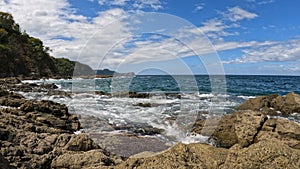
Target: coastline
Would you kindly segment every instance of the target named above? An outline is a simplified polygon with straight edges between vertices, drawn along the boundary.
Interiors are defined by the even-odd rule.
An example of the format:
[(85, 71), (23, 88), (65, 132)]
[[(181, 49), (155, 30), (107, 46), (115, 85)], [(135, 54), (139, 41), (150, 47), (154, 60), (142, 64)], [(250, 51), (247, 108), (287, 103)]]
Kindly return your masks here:
[[(300, 167), (300, 125), (287, 119), (277, 118), (272, 118), (277, 109), (284, 110), (288, 113), (283, 112), (283, 116), (289, 116), (289, 112), (293, 112), (300, 110), (300, 96), (292, 93), (284, 97), (275, 95), (256, 97), (240, 105), (235, 113), (223, 116), (217, 123), (204, 123), (208, 120), (200, 116), (193, 128), (194, 132), (204, 135), (212, 136), (215, 142), (215, 146), (199, 143), (184, 144), (178, 143), (170, 147), (162, 147), (165, 151), (149, 152), (152, 143), (157, 146), (157, 142), (141, 142), (148, 150), (142, 152), (129, 157), (124, 152), (122, 156), (109, 153), (103, 141), (105, 136), (97, 136), (103, 143), (100, 147), (87, 133), (73, 134), (83, 126), (78, 116), (69, 114), (67, 106), (48, 101), (29, 100), (15, 91), (24, 91), (49, 92), (49, 90), (57, 90), (57, 86), (50, 84), (45, 85), (31, 84), (23, 84), (17, 78), (9, 78), (1, 82), (1, 141), (1, 152), (4, 166), (10, 164), (10, 168), (117, 168), (164, 168), (169, 167), (178, 168), (186, 166), (191, 166), (215, 168), (235, 168), (244, 167), (261, 168), (286, 167), (295, 169)], [(121, 135), (125, 140), (123, 147), (119, 145), (121, 149), (132, 149), (139, 145), (131, 139), (144, 139), (145, 137), (139, 136)], [(120, 144), (120, 138), (112, 137), (106, 143), (118, 142), (114, 145)], [(271, 109), (272, 103), (275, 108)], [(94, 120), (98, 122), (102, 120)]]

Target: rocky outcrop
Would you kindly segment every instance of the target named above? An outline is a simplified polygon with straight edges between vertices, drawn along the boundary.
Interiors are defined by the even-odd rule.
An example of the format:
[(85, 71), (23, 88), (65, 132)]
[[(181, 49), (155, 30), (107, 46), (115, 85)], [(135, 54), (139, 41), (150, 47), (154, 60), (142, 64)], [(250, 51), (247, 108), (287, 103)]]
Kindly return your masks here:
[(221, 118), (217, 123), (215, 122), (210, 125), (209, 121), (217, 120), (215, 119), (201, 120), (197, 121), (194, 127), (193, 131), (200, 134), (204, 135), (209, 136), (215, 141), (216, 145), (220, 147), (229, 148), (234, 145), (238, 144), (242, 147), (247, 147), (252, 144), (259, 142), (263, 140), (276, 140), (281, 142), (293, 148), (299, 149), (300, 139), (300, 125), (292, 121), (280, 118), (267, 118), (266, 114), (262, 112), (249, 110), (242, 111), (236, 112), (230, 115), (226, 115)]
[(263, 140), (268, 140), (273, 139), (271, 140), (276, 140), (285, 144), (292, 148), (299, 149), (300, 149), (300, 125), (297, 123), (292, 122), (286, 119), (278, 118), (271, 118), (266, 121), (261, 129), (257, 135), (255, 142), (259, 142)]
[(282, 115), (286, 116), (290, 115), (294, 113), (300, 113), (300, 95), (297, 94), (292, 92), (292, 93), (287, 94), (286, 96), (272, 95), (264, 96), (260, 96), (256, 98), (251, 99), (245, 102), (239, 106), (238, 105), (237, 110), (250, 110), (261, 111), (266, 113), (270, 115)]
[[(256, 169), (265, 168), (283, 168), (296, 169), (300, 168), (300, 124), (286, 119), (267, 116), (275, 111), (286, 112), (286, 115), (298, 112), (299, 95), (292, 93), (284, 97), (275, 95), (259, 97), (240, 106), (239, 111), (221, 118), (213, 118), (207, 119), (203, 117), (199, 118), (193, 127), (193, 131), (210, 137), (215, 142), (217, 146), (196, 143), (187, 145), (180, 143), (162, 152), (156, 152), (152, 147), (153, 143), (163, 150), (167, 148), (162, 142), (141, 137), (124, 135), (109, 137), (105, 135), (89, 135), (82, 133), (77, 135), (73, 134), (81, 127), (77, 116), (69, 114), (67, 106), (50, 101), (44, 101), (28, 100), (21, 95), (7, 90), (8, 89), (21, 91), (24, 89), (16, 87), (23, 85), (17, 78), (0, 80), (1, 87), (0, 92), (0, 168), (27, 168), (59, 168), (113, 169), (140, 168), (204, 168), (221, 169), (234, 168), (252, 168)], [(111, 124), (105, 127), (107, 122), (100, 119), (86, 117), (83, 126), (87, 128), (104, 128), (109, 131), (114, 130), (118, 127), (129, 129), (139, 129), (139, 125), (115, 126)], [(44, 86), (32, 84), (26, 84), (24, 88), (30, 90), (42, 90), (51, 95), (57, 95), (54, 91), (55, 85)], [(157, 134), (161, 132), (152, 127), (146, 130), (137, 132), (148, 134)], [(101, 148), (102, 145), (110, 145), (110, 152), (122, 154), (123, 158), (114, 155)], [(132, 96), (139, 97), (146, 97), (146, 95), (133, 93)], [(91, 136), (98, 139), (94, 141), (90, 139)], [(148, 152), (136, 154), (143, 150)], [(127, 159), (131, 154), (135, 154)]]
[(224, 169), (239, 169), (243, 168), (260, 169), (268, 169), (275, 168), (282, 169), (280, 168), (296, 169), (300, 168), (300, 150), (293, 149), (286, 145), (279, 142), (275, 140), (269, 139), (271, 140), (266, 140), (253, 144), (246, 148), (242, 148), (237, 144), (230, 148), (228, 152), (227, 159), (226, 157), (225, 163), (217, 168)]
[[(69, 114), (66, 106), (50, 101), (41, 101), (27, 100), (22, 95), (0, 89), (0, 142), (1, 150), (0, 150), (2, 165), (8, 166), (7, 160), (11, 166), (17, 168), (39, 168), (43, 169), (52, 168), (83, 168), (96, 165), (101, 168), (106, 166), (115, 165), (115, 160), (119, 157), (113, 157), (99, 146), (85, 134), (74, 135), (74, 132), (80, 130), (80, 124), (77, 116)], [(77, 162), (68, 160), (69, 164), (64, 160), (67, 156), (70, 159), (76, 160), (81, 159)]]
[(116, 167), (118, 169), (128, 169), (134, 168), (138, 169), (155, 168), (164, 168), (168, 169), (177, 168), (216, 168), (225, 162), (228, 152), (228, 150), (223, 148), (216, 148), (212, 146), (203, 144), (192, 144), (186, 145), (180, 143), (167, 150), (163, 152), (149, 157), (143, 158), (129, 158), (127, 161)]
[(133, 156), (123, 163), (117, 166), (116, 169), (130, 169), (134, 168), (138, 169), (157, 168), (197, 168), (226, 169), (235, 169), (246, 168), (257, 169), (266, 168), (264, 169), (273, 168), (281, 168), (298, 169), (300, 166), (300, 150), (293, 149), (286, 145), (274, 140), (266, 140), (255, 144), (253, 144), (246, 148), (242, 148), (238, 143), (229, 149), (219, 148), (204, 144), (178, 144), (171, 148), (159, 154), (153, 154), (147, 157), (140, 155)]

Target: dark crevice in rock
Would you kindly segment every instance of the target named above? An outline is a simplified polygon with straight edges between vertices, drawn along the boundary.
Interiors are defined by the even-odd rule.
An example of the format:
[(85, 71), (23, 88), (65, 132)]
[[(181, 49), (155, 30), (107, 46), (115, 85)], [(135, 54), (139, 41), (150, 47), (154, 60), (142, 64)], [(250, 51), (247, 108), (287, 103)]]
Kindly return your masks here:
[(261, 121), (259, 128), (258, 126), (257, 131), (253, 137), (253, 138), (250, 144), (248, 144), (250, 145), (246, 147), (248, 147), (256, 142), (258, 134), (259, 134), (267, 120), (268, 120), (268, 119), (267, 115), (262, 122)]

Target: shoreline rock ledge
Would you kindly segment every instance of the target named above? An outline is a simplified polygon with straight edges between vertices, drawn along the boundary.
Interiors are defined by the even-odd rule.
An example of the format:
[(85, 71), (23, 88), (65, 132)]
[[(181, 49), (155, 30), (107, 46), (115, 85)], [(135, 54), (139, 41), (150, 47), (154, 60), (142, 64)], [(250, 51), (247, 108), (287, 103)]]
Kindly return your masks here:
[[(216, 146), (198, 143), (188, 144), (179, 143), (172, 147), (164, 151), (157, 153), (145, 152), (134, 155), (126, 159), (122, 158), (107, 151), (98, 145), (84, 133), (76, 135), (74, 132), (80, 129), (80, 124), (77, 116), (69, 114), (67, 106), (50, 101), (44, 101), (28, 100), (22, 95), (0, 88), (0, 169), (13, 169), (17, 168), (26, 169), (46, 169), (50, 168), (59, 169), (79, 169), (83, 168), (88, 169), (133, 169), (164, 168), (168, 169), (179, 168), (185, 168), (238, 169), (243, 168), (258, 169), (279, 168), (300, 169), (300, 124), (284, 118), (272, 117), (269, 112), (263, 110), (284, 110), (293, 114), (299, 113), (298, 109), (300, 96), (294, 93), (288, 95), (284, 97), (280, 96), (273, 96), (257, 97), (272, 100), (261, 103), (263, 101), (249, 100), (243, 104), (257, 102), (258, 106), (240, 106), (236, 112), (232, 114), (225, 115), (220, 119), (198, 119), (193, 128), (194, 132), (209, 136), (215, 141)], [(292, 111), (287, 110), (286, 104), (291, 107)], [(282, 105), (277, 107), (273, 105)]]
[(76, 115), (72, 115), (68, 113), (68, 108), (64, 105), (59, 104), (51, 101), (38, 101), (25, 99), (22, 95), (12, 92), (6, 90), (0, 89), (0, 162), (0, 168), (5, 169), (13, 168), (30, 169), (70, 168), (84, 168), (93, 167), (108, 168), (115, 165), (121, 161), (119, 157), (111, 155), (111, 154), (103, 149), (98, 145), (84, 133), (76, 135), (74, 132), (80, 130), (80, 124)]

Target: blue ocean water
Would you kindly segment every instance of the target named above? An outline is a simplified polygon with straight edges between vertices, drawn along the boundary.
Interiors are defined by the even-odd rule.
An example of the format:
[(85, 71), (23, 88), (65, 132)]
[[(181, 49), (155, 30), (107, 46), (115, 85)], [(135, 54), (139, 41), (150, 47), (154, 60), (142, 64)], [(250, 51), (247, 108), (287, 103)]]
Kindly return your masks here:
[[(226, 85), (224, 87), (228, 95), (241, 96), (255, 96), (271, 94), (275, 94), (284, 95), (290, 92), (300, 93), (300, 76), (285, 76), (251, 75), (228, 75), (224, 77), (220, 76), (214, 76), (210, 77), (206, 75), (198, 75), (191, 77), (192, 76), (178, 75), (173, 76), (165, 75), (139, 75), (134, 77), (105, 78), (93, 79), (80, 79), (74, 82), (74, 80), (63, 81), (56, 80), (55, 82), (63, 87), (63, 89), (67, 89), (71, 90), (72, 86), (81, 88), (83, 90), (92, 90), (108, 92), (112, 92), (112, 83), (120, 83), (117, 85), (128, 84), (129, 82), (129, 87), (125, 86), (123, 88), (129, 91), (147, 93), (147, 92), (160, 91), (168, 93), (176, 93), (192, 91), (199, 91), (199, 93), (208, 93), (212, 92), (211, 85), (211, 80), (215, 80), (219, 78), (222, 80), (222, 84)], [(197, 81), (197, 86), (196, 86), (188, 81)], [(178, 84), (177, 78), (182, 83)], [(179, 84), (184, 90), (183, 91), (180, 89)]]
[[(45, 82), (48, 83), (54, 83), (59, 86), (59, 90), (67, 91), (72, 93), (71, 97), (57, 95), (50, 95), (38, 93), (24, 93), (25, 96), (34, 99), (44, 99), (56, 101), (67, 105), (71, 113), (79, 114), (83, 120), (87, 117), (92, 117), (99, 120), (94, 123), (87, 124), (85, 130), (92, 132), (126, 132), (145, 135), (150, 135), (142, 132), (154, 127), (165, 131), (156, 137), (167, 142), (197, 142), (202, 141), (204, 137), (191, 134), (190, 130), (199, 114), (208, 118), (212, 116), (218, 116), (234, 112), (236, 106), (249, 99), (260, 95), (275, 94), (284, 95), (290, 92), (294, 92), (300, 94), (300, 76), (261, 76), (249, 75), (209, 76), (203, 75), (189, 76), (179, 75), (175, 76), (159, 75), (139, 75), (132, 77), (127, 76), (108, 78), (80, 79), (50, 79)], [(112, 94), (133, 92), (142, 93), (150, 93), (150, 97), (140, 98), (132, 98), (125, 94), (116, 96), (112, 95), (95, 94), (95, 91), (101, 91)], [(298, 122), (300, 121), (300, 116), (290, 117), (289, 118)], [(137, 106), (140, 104), (150, 105), (152, 106)], [(46, 83), (41, 81), (34, 81), (35, 83)], [(118, 126), (113, 129), (109, 126)], [(82, 120), (83, 124), (88, 122)], [(181, 98), (176, 97), (179, 94)]]

